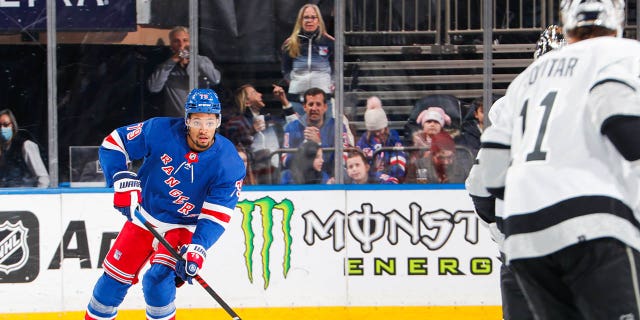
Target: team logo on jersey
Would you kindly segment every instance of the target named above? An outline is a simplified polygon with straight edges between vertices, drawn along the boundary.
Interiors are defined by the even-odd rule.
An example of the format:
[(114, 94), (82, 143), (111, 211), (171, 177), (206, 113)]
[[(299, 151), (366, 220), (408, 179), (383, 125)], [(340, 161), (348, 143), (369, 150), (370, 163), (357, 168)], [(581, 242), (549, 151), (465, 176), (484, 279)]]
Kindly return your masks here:
[(318, 55), (325, 56), (329, 54), (329, 48), (326, 46), (319, 46), (318, 52), (320, 54)]
[(38, 244), (39, 240), (37, 219), (33, 213), (21, 211), (13, 212), (0, 212), (0, 283), (11, 283), (30, 282), (34, 280), (39, 272), (39, 253)]
[(188, 164), (195, 163), (197, 163), (199, 159), (198, 156), (198, 154), (194, 152), (190, 152), (186, 154), (185, 157), (187, 160)]

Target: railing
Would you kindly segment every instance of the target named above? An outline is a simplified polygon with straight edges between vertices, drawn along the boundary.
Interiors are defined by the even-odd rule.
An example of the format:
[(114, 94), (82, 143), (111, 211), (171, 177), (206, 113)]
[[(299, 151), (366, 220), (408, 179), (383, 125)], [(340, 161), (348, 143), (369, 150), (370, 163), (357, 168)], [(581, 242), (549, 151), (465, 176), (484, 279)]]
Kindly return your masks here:
[[(484, 0), (348, 0), (346, 3), (345, 36), (408, 35), (415, 35), (420, 36), (420, 44), (448, 44), (458, 41), (467, 35), (480, 39), (483, 32), (483, 17), (481, 13), (484, 4)], [(506, 35), (516, 33), (529, 33), (537, 36), (542, 29), (550, 24), (559, 24), (559, 0), (492, 0), (493, 10), (492, 32), (497, 35)], [(637, 37), (637, 19), (633, 4), (627, 1), (625, 30)]]
[[(475, 158), (475, 154), (470, 150), (464, 146), (456, 145), (456, 160), (462, 163), (468, 172)], [(418, 146), (395, 146), (391, 147), (382, 147), (375, 150), (372, 154), (371, 159), (375, 159), (381, 152), (396, 152), (400, 151), (404, 152), (423, 151), (428, 151), (430, 147)], [(279, 182), (279, 176), (283, 170), (282, 155), (285, 154), (296, 153), (299, 148), (280, 148), (270, 153), (269, 162), (273, 156), (278, 156), (278, 167), (275, 171), (269, 174), (276, 174)], [(346, 147), (342, 149), (346, 152), (353, 150), (360, 150), (359, 148), (353, 147)], [(320, 148), (325, 152), (334, 152), (336, 148), (330, 147), (332, 148)], [(411, 166), (408, 162), (406, 167), (411, 168)], [(409, 162), (409, 156), (406, 161)]]

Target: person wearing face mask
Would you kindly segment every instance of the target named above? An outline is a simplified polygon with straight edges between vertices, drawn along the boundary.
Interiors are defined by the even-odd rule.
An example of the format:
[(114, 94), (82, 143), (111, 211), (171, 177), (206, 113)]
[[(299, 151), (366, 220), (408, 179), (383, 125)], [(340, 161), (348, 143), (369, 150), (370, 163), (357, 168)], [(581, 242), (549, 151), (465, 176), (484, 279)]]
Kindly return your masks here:
[(17, 122), (12, 112), (8, 109), (5, 109), (0, 112), (0, 187), (34, 187), (45, 188), (49, 186), (50, 180), (47, 170), (43, 162), (38, 145), (33, 141), (28, 138), (28, 133), (23, 130), (19, 130)]
[[(305, 112), (302, 102), (304, 98), (303, 93), (310, 88), (316, 87), (321, 89), (330, 97), (334, 88), (332, 77), (333, 71), (334, 38), (327, 33), (325, 25), (319, 7), (313, 4), (305, 4), (299, 11), (292, 33), (285, 41), (282, 46), (282, 73), (289, 86), (288, 91), (288, 98), (296, 112), (302, 116)], [(329, 101), (327, 117), (333, 118), (332, 105)]]

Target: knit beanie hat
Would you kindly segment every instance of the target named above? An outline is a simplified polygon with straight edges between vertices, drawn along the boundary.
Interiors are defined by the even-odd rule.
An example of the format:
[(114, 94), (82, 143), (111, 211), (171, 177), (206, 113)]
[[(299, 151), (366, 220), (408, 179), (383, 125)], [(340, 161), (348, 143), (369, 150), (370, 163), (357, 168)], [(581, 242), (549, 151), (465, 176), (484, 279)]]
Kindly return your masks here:
[(417, 118), (416, 122), (421, 125), (428, 120), (434, 120), (440, 123), (442, 127), (451, 123), (451, 119), (445, 112), (442, 108), (438, 107), (430, 107), (421, 112)]
[(369, 131), (375, 131), (383, 129), (388, 126), (388, 122), (387, 117), (385, 111), (381, 108), (375, 108), (371, 109), (366, 109), (364, 116), (366, 129)]

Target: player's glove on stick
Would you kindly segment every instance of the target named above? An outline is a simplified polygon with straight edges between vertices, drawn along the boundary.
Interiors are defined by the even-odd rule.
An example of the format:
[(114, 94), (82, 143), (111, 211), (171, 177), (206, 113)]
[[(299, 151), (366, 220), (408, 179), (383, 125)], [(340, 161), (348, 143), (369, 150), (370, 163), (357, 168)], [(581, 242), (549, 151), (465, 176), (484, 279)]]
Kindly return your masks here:
[(141, 201), (141, 183), (136, 173), (128, 171), (120, 171), (113, 175), (114, 183), (114, 207), (118, 210), (130, 221), (132, 220), (131, 215)]
[(206, 258), (206, 251), (204, 247), (200, 245), (196, 244), (191, 244), (182, 246), (179, 252), (185, 260), (178, 260), (176, 263), (176, 273), (182, 280), (192, 284), (192, 279), (197, 275), (198, 271), (202, 266)]

